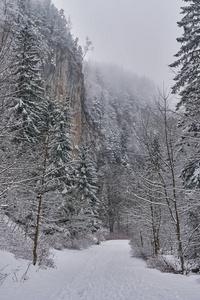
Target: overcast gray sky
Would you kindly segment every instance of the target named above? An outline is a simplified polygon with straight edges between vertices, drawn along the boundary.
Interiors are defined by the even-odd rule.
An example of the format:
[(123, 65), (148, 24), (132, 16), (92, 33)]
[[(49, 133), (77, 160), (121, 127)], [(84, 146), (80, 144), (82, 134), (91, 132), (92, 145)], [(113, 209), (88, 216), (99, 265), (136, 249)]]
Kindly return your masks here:
[(90, 57), (95, 60), (115, 63), (139, 75), (144, 75), (154, 80), (157, 85), (165, 84), (168, 89), (173, 83), (174, 74), (169, 70), (168, 65), (174, 61), (173, 55), (179, 50), (180, 45), (176, 42), (176, 38), (182, 35), (182, 31), (178, 28), (177, 23), (181, 18), (180, 11), (180, 7), (184, 5), (183, 0), (52, 0), (56, 7), (64, 9), (67, 17), (70, 15), (73, 26), (72, 32), (74, 37), (78, 37), (81, 45), (84, 45), (86, 36), (88, 36), (92, 42), (94, 47), (94, 52), (88, 53), (87, 58)]

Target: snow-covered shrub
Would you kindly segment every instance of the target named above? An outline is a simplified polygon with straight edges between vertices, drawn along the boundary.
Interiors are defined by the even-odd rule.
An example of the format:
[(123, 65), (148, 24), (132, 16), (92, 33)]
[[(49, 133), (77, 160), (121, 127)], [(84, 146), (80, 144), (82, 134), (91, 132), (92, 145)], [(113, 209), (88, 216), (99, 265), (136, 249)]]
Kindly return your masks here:
[[(13, 253), (17, 258), (21, 258), (26, 259), (32, 261), (33, 244), (33, 240), (27, 236), (23, 228), (18, 225), (5, 215), (6, 214), (1, 213), (0, 216), (0, 249), (6, 251)], [(46, 237), (42, 235), (39, 240), (38, 247), (38, 264), (42, 267), (54, 267), (53, 258), (53, 254), (51, 250), (50, 251), (50, 246)], [(0, 279), (2, 275), (3, 276), (0, 272)]]
[(79, 250), (88, 248), (93, 245), (96, 244), (96, 238), (91, 234), (84, 235), (80, 234), (79, 236), (77, 233), (76, 237), (72, 238), (71, 241), (71, 247), (68, 248)]
[(181, 268), (180, 263), (178, 259), (170, 255), (164, 256), (160, 255), (158, 256), (152, 257), (147, 260), (147, 264), (149, 268), (155, 268), (161, 271), (162, 272), (169, 273), (173, 273), (178, 274), (176, 273), (181, 273)]
[(131, 250), (132, 248), (131, 252), (132, 256), (144, 259), (145, 260), (146, 260), (151, 257), (152, 257), (152, 249), (148, 243), (146, 243), (142, 242), (142, 244), (138, 242), (137, 237), (135, 239), (133, 238), (130, 240)]
[(30, 259), (32, 258), (32, 254), (33, 242), (30, 238), (26, 237), (26, 234), (21, 227), (8, 218), (5, 214), (0, 214), (0, 238), (1, 242), (0, 245), (0, 249), (6, 251), (13, 253), (16, 257), (21, 258)]

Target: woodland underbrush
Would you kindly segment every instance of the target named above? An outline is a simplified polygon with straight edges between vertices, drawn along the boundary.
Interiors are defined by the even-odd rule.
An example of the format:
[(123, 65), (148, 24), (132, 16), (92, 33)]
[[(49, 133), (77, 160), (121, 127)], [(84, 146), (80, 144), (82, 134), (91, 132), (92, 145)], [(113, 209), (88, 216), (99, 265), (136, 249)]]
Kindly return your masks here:
[[(102, 229), (93, 234), (89, 233), (86, 234), (80, 233), (72, 236), (69, 231), (65, 230), (64, 229), (53, 233), (52, 235), (41, 233), (38, 240), (38, 266), (41, 268), (51, 267), (55, 267), (54, 258), (54, 249), (58, 250), (67, 249), (73, 249), (80, 250), (88, 248), (95, 244), (100, 244), (100, 242), (106, 239), (105, 236), (107, 231)], [(25, 229), (14, 222), (4, 214), (0, 214), (0, 250), (6, 251), (14, 254), (16, 258), (20, 258), (25, 259), (32, 261), (33, 257), (33, 250), (34, 244), (33, 239), (26, 234)]]
[[(143, 247), (136, 246), (132, 240), (131, 239), (130, 244), (132, 249), (131, 252), (132, 256), (135, 257), (139, 258), (145, 261), (146, 261), (148, 268), (153, 268), (165, 273), (182, 274), (181, 266), (180, 261), (177, 255), (169, 253), (169, 252), (164, 253), (160, 253), (157, 255), (153, 255), (151, 249), (147, 247), (141, 248)], [(195, 260), (191, 260), (185, 259), (184, 270), (184, 275), (192, 274), (197, 273), (195, 274), (200, 274), (200, 262), (199, 264), (195, 258)]]

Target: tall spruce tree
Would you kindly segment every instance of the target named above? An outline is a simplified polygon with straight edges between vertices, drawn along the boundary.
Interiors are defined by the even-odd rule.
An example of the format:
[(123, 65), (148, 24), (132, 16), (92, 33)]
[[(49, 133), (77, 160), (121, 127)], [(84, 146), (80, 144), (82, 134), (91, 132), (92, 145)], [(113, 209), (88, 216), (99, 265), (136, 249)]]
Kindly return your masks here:
[(98, 220), (98, 209), (99, 201), (96, 195), (97, 191), (97, 175), (94, 161), (93, 160), (89, 153), (89, 150), (87, 146), (84, 145), (80, 148), (77, 159), (74, 164), (74, 171), (73, 182), (70, 189), (68, 195), (66, 195), (66, 200), (63, 204), (62, 209), (65, 215), (66, 223), (72, 238), (76, 238), (80, 236), (85, 236), (89, 233), (97, 231), (99, 227)]
[(200, 56), (200, 4), (199, 0), (182, 0), (189, 3), (187, 6), (182, 7), (182, 14), (184, 15), (182, 19), (178, 24), (184, 31), (182, 37), (178, 38), (177, 40), (181, 45), (180, 49), (175, 56), (177, 60), (169, 66), (172, 68), (179, 68), (177, 74), (174, 79), (176, 82), (172, 88), (173, 94), (178, 93), (181, 97), (177, 107), (183, 106), (185, 111), (180, 121), (180, 124), (183, 129), (180, 143), (182, 147), (182, 150), (186, 151), (188, 161), (185, 165), (181, 175), (186, 187), (200, 187), (200, 151), (199, 147), (200, 127)]
[(19, 0), (18, 3), (18, 18), (17, 16), (18, 29), (16, 33), (16, 60), (13, 67), (15, 71), (15, 79), (13, 83), (15, 93), (12, 108), (13, 114), (17, 121), (17, 125), (15, 129), (17, 129), (16, 139), (24, 139), (29, 141), (33, 141), (38, 133), (38, 126), (40, 110), (40, 104), (44, 95), (44, 90), (42, 86), (40, 53), (40, 43), (39, 32), (35, 24), (31, 19), (29, 0)]
[[(64, 194), (69, 184), (70, 178), (70, 166), (72, 158), (71, 152), (72, 152), (71, 138), (72, 132), (72, 122), (70, 108), (68, 103), (59, 103), (55, 100), (47, 100), (46, 102), (48, 106), (48, 114), (45, 121), (46, 126), (45, 132), (50, 131), (50, 142), (47, 159), (47, 165), (48, 179), (51, 179), (51, 190), (58, 190), (59, 192)], [(48, 128), (49, 125), (52, 128)]]
[(91, 213), (95, 214), (96, 212), (96, 206), (98, 202), (98, 200), (96, 196), (97, 189), (96, 185), (97, 181), (97, 176), (95, 164), (90, 154), (89, 153), (89, 149), (87, 146), (83, 145), (80, 149), (78, 159), (78, 163), (76, 169), (76, 177), (77, 189), (80, 194), (80, 196), (81, 200), (85, 199), (88, 204), (90, 208)]

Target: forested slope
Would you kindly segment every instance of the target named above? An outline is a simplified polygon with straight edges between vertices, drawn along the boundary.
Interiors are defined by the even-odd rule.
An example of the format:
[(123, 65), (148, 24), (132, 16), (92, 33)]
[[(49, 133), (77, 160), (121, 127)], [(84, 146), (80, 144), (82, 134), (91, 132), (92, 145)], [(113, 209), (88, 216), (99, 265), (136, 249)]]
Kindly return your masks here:
[[(42, 261), (48, 254), (49, 246), (60, 248), (64, 247), (81, 247), (77, 241), (81, 239), (89, 240), (92, 233), (97, 230), (97, 220), (96, 176), (95, 165), (89, 153), (86, 145), (81, 146), (82, 132), (82, 101), (83, 87), (82, 60), (83, 54), (81, 48), (71, 34), (70, 29), (71, 24), (66, 20), (63, 10), (58, 11), (50, 0), (17, 0), (15, 1), (0, 1), (1, 28), (0, 33), (1, 40), (0, 51), (1, 68), (0, 75), (1, 100), (0, 107), (0, 156), (2, 162), (0, 168), (0, 198), (1, 216), (2, 234), (7, 236), (7, 243), (3, 242), (0, 248), (10, 250), (25, 257), (31, 258), (33, 253), (34, 265), (37, 261)], [(15, 224), (24, 234), (24, 238), (20, 235), (17, 241), (11, 232)]]
[(121, 68), (116, 65), (99, 63), (90, 61), (84, 63), (84, 72), (85, 96), (83, 106), (87, 122), (84, 131), (87, 135), (86, 137), (95, 154), (98, 168), (99, 182), (99, 188), (98, 195), (101, 200), (101, 207), (100, 214), (112, 234), (115, 230), (120, 234), (129, 234), (124, 227), (122, 215), (121, 216), (122, 209), (125, 204), (125, 194), (133, 179), (125, 164), (127, 157), (133, 164), (137, 159), (139, 151), (139, 144), (134, 135), (135, 126), (138, 126), (141, 114), (153, 101), (156, 91), (154, 83), (150, 80), (144, 77), (140, 77)]

